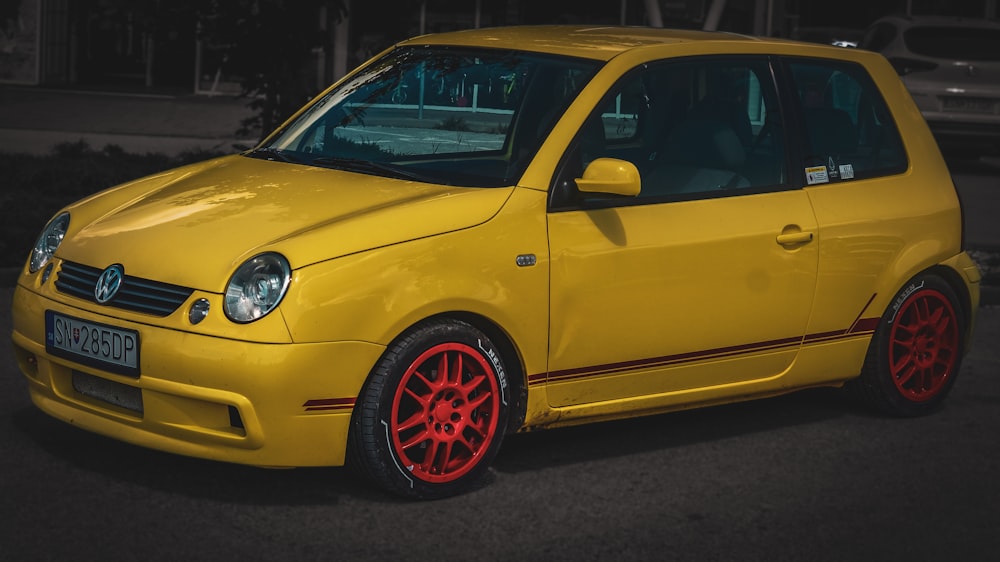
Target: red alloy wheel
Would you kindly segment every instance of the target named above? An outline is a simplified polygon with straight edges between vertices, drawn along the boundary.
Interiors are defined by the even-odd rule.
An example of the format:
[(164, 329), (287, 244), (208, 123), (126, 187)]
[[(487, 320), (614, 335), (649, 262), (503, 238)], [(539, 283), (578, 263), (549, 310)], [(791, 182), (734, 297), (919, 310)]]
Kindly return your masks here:
[(934, 399), (952, 376), (960, 356), (958, 319), (950, 301), (943, 293), (933, 289), (922, 289), (909, 297), (899, 311), (890, 331), (889, 346), (889, 369), (896, 387), (903, 396), (913, 402), (925, 402)]
[(496, 436), (500, 404), (500, 389), (489, 362), (479, 351), (465, 344), (452, 342), (435, 345), (420, 355), (407, 369), (403, 375), (393, 398), (390, 433), (395, 452), (412, 476), (431, 483), (445, 483), (455, 481), (475, 467)]

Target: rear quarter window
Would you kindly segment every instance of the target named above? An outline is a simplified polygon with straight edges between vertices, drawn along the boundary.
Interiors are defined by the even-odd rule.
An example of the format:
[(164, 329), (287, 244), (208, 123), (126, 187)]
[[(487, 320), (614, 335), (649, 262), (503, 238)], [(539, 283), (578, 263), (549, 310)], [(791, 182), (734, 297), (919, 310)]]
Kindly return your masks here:
[(789, 76), (791, 76), (801, 126), (802, 166), (806, 184), (812, 185), (824, 183), (850, 181), (902, 173), (907, 167), (907, 157), (895, 123), (883, 97), (864, 67), (856, 63), (817, 59), (793, 59), (786, 62)]

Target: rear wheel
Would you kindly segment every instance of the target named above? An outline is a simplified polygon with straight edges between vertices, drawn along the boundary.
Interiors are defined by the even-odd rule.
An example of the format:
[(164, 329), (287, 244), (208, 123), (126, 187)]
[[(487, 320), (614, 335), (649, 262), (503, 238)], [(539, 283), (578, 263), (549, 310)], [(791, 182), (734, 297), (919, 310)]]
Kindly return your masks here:
[(961, 307), (951, 287), (937, 276), (925, 274), (913, 279), (896, 295), (877, 328), (869, 349), (861, 376), (847, 385), (855, 394), (870, 405), (885, 413), (900, 416), (913, 416), (925, 414), (938, 407), (952, 388), (959, 371), (964, 343), (964, 320)]
[(351, 427), (352, 464), (379, 486), (392, 492), (421, 499), (445, 497), (469, 491), (480, 483), (498, 449), (506, 427), (508, 412), (508, 387), (503, 363), (499, 353), (487, 336), (470, 324), (455, 320), (436, 320), (419, 326), (391, 345), (377, 365), (363, 391)]

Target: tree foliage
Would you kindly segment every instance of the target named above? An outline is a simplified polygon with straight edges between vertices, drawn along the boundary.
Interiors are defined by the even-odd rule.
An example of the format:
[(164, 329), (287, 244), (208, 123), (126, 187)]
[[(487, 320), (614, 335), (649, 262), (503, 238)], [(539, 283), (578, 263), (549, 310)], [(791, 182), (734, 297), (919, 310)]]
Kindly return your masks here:
[(315, 71), (308, 68), (314, 52), (331, 53), (330, 33), (324, 31), (332, 28), (347, 12), (341, 0), (212, 0), (208, 2), (196, 2), (200, 36), (204, 41), (224, 47), (226, 72), (241, 77), (242, 95), (248, 97), (256, 115), (243, 123), (244, 132), (258, 130), (265, 136), (318, 92), (310, 80)]

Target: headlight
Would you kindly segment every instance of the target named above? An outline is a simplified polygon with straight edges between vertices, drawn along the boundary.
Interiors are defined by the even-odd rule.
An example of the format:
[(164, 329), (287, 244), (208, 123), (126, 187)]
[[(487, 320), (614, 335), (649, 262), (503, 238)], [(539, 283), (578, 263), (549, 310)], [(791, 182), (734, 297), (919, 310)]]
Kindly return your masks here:
[(227, 317), (236, 323), (249, 323), (265, 316), (277, 307), (285, 294), (289, 285), (291, 272), (289, 264), (283, 256), (273, 253), (265, 253), (252, 258), (241, 265), (236, 271), (227, 285), (224, 300), (224, 310)]
[(68, 228), (70, 217), (69, 213), (64, 212), (53, 218), (46, 226), (39, 237), (32, 251), (29, 266), (29, 271), (34, 274), (45, 265), (51, 258), (62, 241)]

